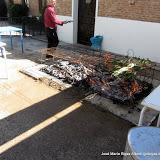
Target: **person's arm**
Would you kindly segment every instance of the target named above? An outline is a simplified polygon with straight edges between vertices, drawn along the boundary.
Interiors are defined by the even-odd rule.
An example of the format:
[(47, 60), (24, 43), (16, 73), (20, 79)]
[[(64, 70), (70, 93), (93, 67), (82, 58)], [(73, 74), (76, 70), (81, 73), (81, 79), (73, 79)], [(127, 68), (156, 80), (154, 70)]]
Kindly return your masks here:
[(59, 20), (56, 15), (55, 11), (53, 10), (54, 11), (50, 11), (49, 16), (50, 14), (50, 18), (52, 22), (58, 24), (59, 25), (63, 25), (63, 21)]

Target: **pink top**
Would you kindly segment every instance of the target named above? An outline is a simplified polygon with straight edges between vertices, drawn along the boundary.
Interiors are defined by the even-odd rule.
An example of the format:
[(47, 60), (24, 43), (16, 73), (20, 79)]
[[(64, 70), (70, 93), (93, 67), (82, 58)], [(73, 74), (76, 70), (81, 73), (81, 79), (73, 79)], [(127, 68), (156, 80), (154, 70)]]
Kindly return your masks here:
[(62, 25), (63, 23), (64, 22), (58, 19), (57, 18), (55, 10), (55, 8), (50, 5), (49, 4), (45, 10), (44, 15), (44, 23), (46, 28), (51, 27), (49, 28), (54, 28), (58, 25)]

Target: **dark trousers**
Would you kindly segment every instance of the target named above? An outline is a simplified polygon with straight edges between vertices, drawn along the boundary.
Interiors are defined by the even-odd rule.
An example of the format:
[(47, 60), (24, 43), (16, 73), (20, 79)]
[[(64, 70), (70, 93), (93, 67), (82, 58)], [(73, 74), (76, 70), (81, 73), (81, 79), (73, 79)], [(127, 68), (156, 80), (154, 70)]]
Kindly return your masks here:
[(48, 41), (48, 47), (47, 45), (48, 48), (57, 47), (59, 43), (59, 41), (57, 33), (57, 28), (52, 29), (48, 28), (46, 28), (46, 33)]

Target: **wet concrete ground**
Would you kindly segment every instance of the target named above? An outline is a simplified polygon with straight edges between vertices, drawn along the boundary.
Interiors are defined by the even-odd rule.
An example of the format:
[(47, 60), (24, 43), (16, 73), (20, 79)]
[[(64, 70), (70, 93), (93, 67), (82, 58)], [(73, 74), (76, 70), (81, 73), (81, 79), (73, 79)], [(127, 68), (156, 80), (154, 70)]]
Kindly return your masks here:
[[(9, 79), (7, 80), (0, 81), (0, 154), (0, 160), (76, 160), (99, 160), (103, 159), (116, 160), (121, 160), (122, 156), (101, 156), (101, 152), (119, 152), (124, 151), (128, 130), (132, 127), (131, 124), (121, 119), (116, 117), (110, 113), (102, 110), (98, 107), (83, 101), (85, 91), (83, 91), (77, 88), (70, 88), (60, 92), (28, 77), (18, 72), (19, 69), (32, 65), (39, 59), (40, 54), (38, 50), (45, 47), (46, 43), (28, 38), (24, 38), (25, 52), (22, 56), (21, 51), (18, 45), (16, 36), (14, 43), (15, 50), (10, 50), (8, 45), (7, 48), (8, 52), (8, 67)], [(7, 41), (8, 43), (8, 39), (3, 39)]]

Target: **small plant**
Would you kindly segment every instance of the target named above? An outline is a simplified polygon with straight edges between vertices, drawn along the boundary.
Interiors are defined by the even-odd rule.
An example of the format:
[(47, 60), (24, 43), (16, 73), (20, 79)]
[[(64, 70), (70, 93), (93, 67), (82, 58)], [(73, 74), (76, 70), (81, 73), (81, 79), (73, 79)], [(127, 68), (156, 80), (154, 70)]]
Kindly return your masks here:
[(28, 9), (27, 5), (17, 4), (13, 4), (9, 7), (9, 11), (10, 17), (20, 17), (27, 16), (28, 15), (29, 7)]

